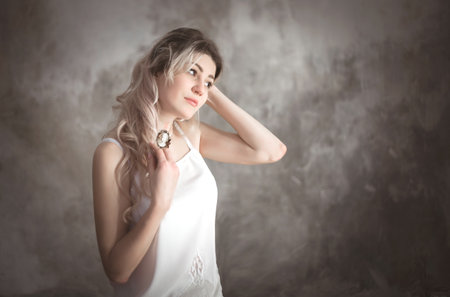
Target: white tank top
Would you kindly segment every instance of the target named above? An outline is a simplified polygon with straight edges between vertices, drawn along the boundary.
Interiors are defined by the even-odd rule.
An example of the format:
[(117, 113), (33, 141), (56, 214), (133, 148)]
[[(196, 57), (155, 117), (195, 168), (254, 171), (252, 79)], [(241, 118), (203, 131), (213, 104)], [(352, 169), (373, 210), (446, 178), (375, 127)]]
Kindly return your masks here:
[[(201, 155), (192, 145), (179, 126), (175, 123), (177, 129), (186, 141), (190, 151), (176, 163), (180, 172), (171, 207), (161, 222), (159, 229), (148, 251), (126, 284), (118, 284), (112, 283), (116, 296), (125, 297), (139, 296), (148, 297), (177, 297), (181, 296), (210, 297), (223, 296), (216, 260), (215, 245), (215, 220), (217, 200), (217, 186), (214, 178)], [(144, 197), (132, 215), (135, 223), (139, 220), (150, 205), (150, 199)], [(101, 141), (113, 142), (120, 146), (116, 139), (106, 138)]]

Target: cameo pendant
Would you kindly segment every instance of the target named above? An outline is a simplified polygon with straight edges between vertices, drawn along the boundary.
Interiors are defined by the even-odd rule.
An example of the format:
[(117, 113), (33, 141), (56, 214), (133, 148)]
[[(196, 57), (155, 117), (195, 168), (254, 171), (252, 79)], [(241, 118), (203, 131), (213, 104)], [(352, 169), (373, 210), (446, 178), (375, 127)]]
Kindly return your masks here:
[(157, 135), (156, 139), (156, 143), (159, 148), (168, 148), (171, 142), (171, 140), (169, 132), (166, 130), (161, 130)]

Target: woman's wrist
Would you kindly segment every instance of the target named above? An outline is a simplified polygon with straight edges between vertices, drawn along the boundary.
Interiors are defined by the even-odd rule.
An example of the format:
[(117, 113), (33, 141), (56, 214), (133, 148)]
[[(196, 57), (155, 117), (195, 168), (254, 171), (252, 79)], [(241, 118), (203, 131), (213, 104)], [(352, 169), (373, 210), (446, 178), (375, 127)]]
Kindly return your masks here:
[(214, 107), (225, 95), (214, 85), (213, 85), (208, 92), (208, 98), (206, 103), (211, 107)]
[(169, 210), (170, 206), (169, 207), (160, 205), (156, 203), (151, 203), (149, 207), (147, 212), (148, 214), (148, 218), (153, 217), (157, 218), (158, 220), (162, 220), (168, 210)]

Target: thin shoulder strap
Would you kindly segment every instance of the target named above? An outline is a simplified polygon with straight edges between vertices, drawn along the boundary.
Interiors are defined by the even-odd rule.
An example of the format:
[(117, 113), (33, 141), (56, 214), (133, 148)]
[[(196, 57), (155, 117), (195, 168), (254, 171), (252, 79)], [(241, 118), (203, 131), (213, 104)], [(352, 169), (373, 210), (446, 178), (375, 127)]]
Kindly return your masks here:
[(174, 125), (178, 132), (181, 134), (190, 150), (194, 149), (193, 148), (193, 146), (186, 135), (184, 133), (181, 128), (178, 124), (179, 123), (174, 122)]
[(123, 149), (121, 145), (116, 139), (112, 138), (106, 138), (102, 139), (102, 142), (110, 142), (115, 143), (123, 152)]

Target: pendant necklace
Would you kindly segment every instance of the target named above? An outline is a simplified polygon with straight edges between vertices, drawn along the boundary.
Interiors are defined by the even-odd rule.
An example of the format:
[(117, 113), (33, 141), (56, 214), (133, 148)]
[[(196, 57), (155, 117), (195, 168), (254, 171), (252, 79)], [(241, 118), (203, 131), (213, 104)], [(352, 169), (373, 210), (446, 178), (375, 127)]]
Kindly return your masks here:
[(163, 129), (159, 131), (156, 138), (156, 143), (159, 148), (169, 148), (169, 146), (171, 142), (171, 138), (170, 134), (167, 130)]

